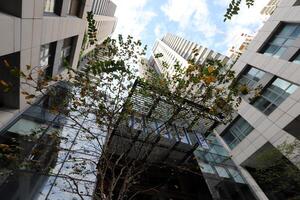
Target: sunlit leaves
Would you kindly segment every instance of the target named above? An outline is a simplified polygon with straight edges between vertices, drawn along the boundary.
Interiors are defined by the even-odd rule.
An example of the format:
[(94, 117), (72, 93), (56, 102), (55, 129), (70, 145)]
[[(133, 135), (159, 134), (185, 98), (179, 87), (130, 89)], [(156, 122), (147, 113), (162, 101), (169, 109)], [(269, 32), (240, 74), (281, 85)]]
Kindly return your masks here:
[[(242, 0), (231, 0), (224, 16), (224, 21), (229, 20), (234, 16), (232, 15), (237, 15), (239, 13)], [(248, 8), (254, 5), (254, 1), (256, 0), (244, 0), (245, 4), (249, 7)]]

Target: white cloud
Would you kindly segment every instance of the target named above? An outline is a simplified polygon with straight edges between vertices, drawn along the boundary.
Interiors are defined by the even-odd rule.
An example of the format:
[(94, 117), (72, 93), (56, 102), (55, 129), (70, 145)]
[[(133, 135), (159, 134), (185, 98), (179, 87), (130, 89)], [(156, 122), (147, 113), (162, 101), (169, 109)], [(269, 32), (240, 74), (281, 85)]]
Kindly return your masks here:
[(130, 1), (122, 0), (114, 0), (114, 4), (115, 2), (117, 6), (116, 17), (118, 18), (118, 22), (114, 35), (120, 34), (133, 36), (136, 38), (141, 39), (143, 31), (144, 32), (145, 31), (147, 26), (150, 22), (156, 15), (154, 12), (145, 8), (147, 3), (150, 0), (128, 0)]
[[(268, 0), (256, 0), (254, 6), (250, 8), (249, 8), (242, 2), (241, 10), (240, 10), (238, 15), (234, 16), (231, 20), (225, 22), (227, 25), (227, 30), (224, 34), (224, 38), (223, 42), (220, 43), (220, 45), (225, 45), (227, 49), (231, 48), (233, 45), (237, 45), (239, 43), (238, 39), (240, 38), (241, 33), (245, 33), (247, 34), (254, 35), (263, 24), (264, 17), (260, 14), (260, 12), (265, 5), (270, 1)], [(223, 4), (225, 5), (228, 4), (229, 0), (225, 0), (228, 1), (228, 2)], [(217, 1), (224, 1), (222, 0), (214, 0)]]
[(158, 24), (156, 24), (154, 31), (156, 38), (161, 38), (168, 32), (166, 26), (164, 24), (160, 23)]
[(168, 2), (161, 7), (161, 9), (170, 21), (177, 22), (179, 25), (181, 31), (189, 27), (195, 30), (200, 32), (207, 38), (213, 37), (219, 31), (216, 25), (211, 22), (210, 18), (210, 14), (206, 0), (190, 0), (186, 1), (180, 0), (168, 0)]

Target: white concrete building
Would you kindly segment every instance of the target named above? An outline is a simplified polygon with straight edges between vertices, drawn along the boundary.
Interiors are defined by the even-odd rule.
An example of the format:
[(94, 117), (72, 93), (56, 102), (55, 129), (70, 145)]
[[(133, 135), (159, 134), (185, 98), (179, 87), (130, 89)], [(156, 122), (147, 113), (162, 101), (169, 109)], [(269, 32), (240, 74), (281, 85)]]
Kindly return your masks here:
[[(94, 15), (94, 19), (96, 22), (95, 27), (96, 25), (97, 33), (97, 44), (101, 44), (108, 37), (113, 33), (116, 27), (117, 23), (117, 19), (114, 15), (117, 7), (112, 1), (108, 0), (94, 0), (92, 6), (92, 11)], [(96, 47), (94, 46), (96, 45), (91, 45), (87, 43), (86, 43), (84, 47), (85, 51), (84, 49), (83, 55), (84, 55), (89, 52)]]
[[(199, 56), (197, 58), (196, 63), (200, 64), (204, 63), (206, 59), (217, 59), (225, 63), (229, 61), (228, 57), (214, 51), (198, 44), (187, 40), (178, 36), (168, 33), (161, 39), (159, 39), (155, 42), (149, 62), (150, 66), (156, 69), (158, 72), (162, 70), (162, 62), (166, 62), (169, 66), (173, 66), (177, 61), (184, 67), (188, 65), (188, 60), (192, 58), (193, 53), (193, 49), (198, 49)], [(159, 59), (154, 56), (159, 53), (163, 53), (163, 57)]]
[(279, 2), (279, 0), (270, 0), (266, 6), (261, 10), (261, 14), (266, 16), (270, 16), (274, 11), (277, 7)]
[(5, 60), (12, 66), (16, 66), (22, 71), (26, 72), (26, 65), (30, 65), (33, 67), (39, 66), (49, 76), (54, 76), (66, 70), (63, 66), (66, 59), (73, 68), (76, 68), (78, 61), (83, 39), (86, 26), (86, 22), (85, 18), (86, 12), (90, 10), (92, 6), (92, 0), (80, 1), (82, 0), (10, 0), (10, 1), (0, 1), (0, 79), (13, 83), (14, 87), (10, 92), (0, 92), (0, 129), (20, 114), (29, 106), (21, 93), (20, 78), (11, 76), (5, 66)]
[[(237, 73), (241, 84), (245, 84), (252, 89), (260, 85), (262, 87), (261, 96), (253, 99), (251, 94), (243, 96), (242, 101), (234, 121), (226, 126), (218, 127), (217, 132), (227, 146), (231, 153), (233, 160), (238, 164), (259, 199), (282, 200), (295, 198), (299, 199), (300, 184), (290, 178), (278, 176), (281, 181), (285, 180), (287, 187), (281, 191), (274, 191), (277, 180), (267, 185), (258, 178), (256, 171), (258, 167), (257, 158), (268, 150), (272, 150), (277, 153), (277, 157), (286, 162), (297, 171), (297, 176), (299, 176), (299, 152), (295, 151), (293, 156), (287, 156), (284, 152), (276, 151), (279, 145), (286, 143), (292, 143), (300, 140), (300, 28), (300, 0), (281, 0), (276, 9), (260, 30), (248, 47), (247, 51), (240, 57), (233, 67)], [(280, 167), (271, 160), (264, 160), (265, 164), (271, 164), (275, 167)], [(284, 175), (285, 168), (278, 173)]]
[(236, 43), (228, 50), (230, 55), (231, 56), (229, 56), (231, 60), (236, 61), (247, 49), (252, 40), (253, 40), (254, 36), (245, 33), (241, 33), (241, 35), (238, 35), (240, 36), (236, 38)]

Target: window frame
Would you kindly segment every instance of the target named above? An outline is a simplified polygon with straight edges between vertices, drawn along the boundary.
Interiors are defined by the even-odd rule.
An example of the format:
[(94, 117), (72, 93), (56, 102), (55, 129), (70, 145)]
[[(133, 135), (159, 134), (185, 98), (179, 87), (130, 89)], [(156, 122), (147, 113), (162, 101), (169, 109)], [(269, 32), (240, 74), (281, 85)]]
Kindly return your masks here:
[[(50, 47), (51, 43), (49, 43), (41, 45), (39, 62), (40, 67), (45, 68), (49, 67), (50, 55), (51, 57), (50, 51)], [(47, 59), (47, 65), (43, 65), (42, 62), (42, 61), (46, 60), (44, 59)], [(47, 55), (45, 55), (45, 51), (47, 48)]]
[[(271, 35), (267, 41), (259, 51), (259, 53), (261, 53), (265, 55), (271, 56), (275, 58), (279, 58), (286, 52), (289, 47), (291, 47), (290, 41), (292, 40), (294, 41), (298, 38), (300, 37), (300, 23), (291, 23), (286, 22), (279, 24), (279, 25), (274, 33), (272, 34)], [(283, 30), (288, 26), (292, 26), (294, 25), (296, 26), (292, 32), (287, 35), (282, 34), (284, 33)], [(271, 52), (267, 53), (267, 50), (271, 48), (272, 45), (274, 49), (273, 52)], [(281, 39), (282, 40), (281, 44), (275, 43), (274, 43), (276, 39), (279, 40)], [(293, 35), (296, 31), (299, 32), (298, 35), (294, 36)], [(279, 53), (281, 50), (281, 52), (278, 56), (278, 51)]]
[(291, 62), (298, 64), (300, 64), (300, 50), (292, 57)]
[[(287, 92), (291, 87), (296, 86), (298, 89), (299, 87), (299, 86), (295, 84), (283, 79), (279, 77), (275, 77), (263, 90), (259, 98), (252, 102), (251, 103), (252, 105), (263, 113), (268, 116), (269, 115), (280, 106), (280, 104), (290, 96), (294, 91), (291, 93)], [(278, 80), (281, 80), (286, 82), (289, 84), (285, 89), (281, 88), (279, 88), (283, 91), (277, 91), (273, 88), (270, 87)], [(264, 105), (262, 103), (264, 99), (265, 102), (269, 102), (269, 106), (268, 104), (262, 111), (260, 107), (260, 106)], [(265, 95), (268, 93), (275, 96), (274, 100), (270, 98), (272, 97)], [(278, 103), (278, 99), (279, 101), (281, 97), (283, 99), (282, 101)]]
[[(239, 116), (235, 118), (235, 119), (230, 125), (227, 129), (225, 129), (221, 135), (221, 136), (224, 141), (228, 146), (231, 150), (235, 148), (240, 143), (254, 130), (254, 127), (246, 120), (241, 116), (239, 114)], [(245, 125), (249, 126), (244, 130), (242, 130), (240, 124), (239, 120), (243, 120), (241, 121), (248, 123)], [(225, 137), (230, 135), (232, 138), (233, 136), (233, 140), (229, 142)], [(246, 132), (246, 133), (243, 132), (247, 131)], [(239, 135), (236, 134), (239, 133)], [(232, 131), (234, 130), (235, 132)], [(240, 137), (241, 136), (243, 137)]]
[[(238, 82), (240, 86), (245, 85), (249, 88), (251, 89), (255, 88), (255, 87), (266, 73), (266, 72), (262, 70), (252, 66), (246, 66), (246, 70), (245, 70), (239, 75)], [(260, 77), (250, 75), (249, 72), (253, 69), (259, 71), (255, 74), (257, 75), (259, 73), (263, 73), (263, 75), (259, 78)], [(242, 82), (242, 80), (247, 80), (247, 83)], [(257, 80), (253, 79), (255, 78), (259, 79)], [(249, 84), (250, 83), (252, 84)]]

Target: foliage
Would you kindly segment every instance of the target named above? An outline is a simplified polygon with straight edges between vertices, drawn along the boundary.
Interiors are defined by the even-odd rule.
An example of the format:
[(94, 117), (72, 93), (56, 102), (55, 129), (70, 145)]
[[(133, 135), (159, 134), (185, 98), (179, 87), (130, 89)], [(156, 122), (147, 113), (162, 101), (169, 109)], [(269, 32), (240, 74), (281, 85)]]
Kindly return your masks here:
[(241, 85), (240, 88), (241, 93), (244, 95), (250, 94), (249, 93), (249, 88), (245, 85)]
[(94, 16), (92, 11), (88, 12), (87, 13), (88, 29), (88, 39), (90, 44), (93, 45), (97, 42), (97, 29), (95, 23), (96, 22), (94, 18)]
[[(238, 84), (234, 72), (229, 65), (225, 65), (217, 60), (208, 60), (202, 65), (195, 63), (199, 55), (197, 49), (194, 49), (192, 58), (188, 62), (186, 67), (178, 62), (173, 66), (168, 66), (163, 60), (164, 58), (162, 54), (155, 56), (160, 59), (163, 64), (162, 74), (158, 76), (156, 75), (151, 75), (152, 79), (147, 80), (152, 84), (156, 84), (159, 83), (159, 87), (172, 93), (177, 96), (184, 98), (203, 106), (209, 109), (208, 113), (216, 117), (220, 118), (223, 123), (229, 122), (232, 118), (233, 111), (236, 110), (241, 101), (239, 94)], [(149, 73), (154, 73), (150, 71)]]
[(226, 12), (224, 16), (224, 21), (228, 20), (232, 20), (231, 19), (233, 15), (237, 15), (238, 14), (240, 9), (241, 3), (243, 1), (248, 7), (249, 8), (254, 5), (255, 0), (230, 0), (232, 1), (230, 2)]
[[(295, 160), (295, 156), (299, 155), (300, 147), (300, 142), (296, 140), (290, 143), (285, 142), (276, 148), (268, 149), (262, 152), (255, 160), (256, 165), (258, 170), (255, 173), (260, 183), (266, 185), (266, 186), (270, 185), (272, 186), (271, 190), (275, 193), (277, 192), (288, 191), (293, 186), (300, 185), (300, 175), (299, 170), (300, 164), (299, 162), (294, 165), (287, 159)], [(279, 152), (281, 152), (286, 158), (283, 159)]]
[[(28, 103), (32, 103), (41, 96), (60, 97), (61, 94), (56, 91), (55, 86), (62, 82), (67, 82), (71, 88), (63, 93), (69, 98), (52, 101), (52, 105), (47, 105), (47, 109), (52, 113), (62, 115), (69, 119), (86, 133), (86, 139), (96, 146), (92, 151), (100, 156), (95, 173), (98, 179), (97, 198), (102, 200), (121, 199), (129, 199), (134, 197), (136, 193), (132, 194), (132, 187), (139, 182), (141, 175), (148, 169), (150, 164), (145, 161), (145, 157), (150, 154), (150, 148), (145, 148), (145, 144), (136, 141), (141, 131), (128, 128), (128, 121), (134, 111), (134, 104), (128, 100), (132, 95), (131, 90), (137, 79), (147, 86), (148, 90), (142, 89), (137, 90), (141, 95), (150, 96), (154, 99), (162, 98), (170, 102), (176, 109), (170, 113), (170, 117), (163, 122), (163, 124), (171, 124), (181, 120), (187, 120), (189, 115), (197, 116), (197, 120), (209, 117), (216, 119), (223, 124), (231, 120), (232, 114), (240, 102), (239, 92), (233, 71), (230, 66), (225, 65), (217, 60), (209, 60), (202, 65), (196, 62), (199, 55), (198, 50), (194, 49), (193, 56), (185, 66), (178, 62), (172, 67), (163, 61), (164, 57), (161, 53), (155, 56), (163, 63), (163, 74), (157, 74), (145, 63), (141, 63), (141, 57), (145, 56), (146, 49), (139, 40), (135, 40), (130, 36), (123, 38), (120, 34), (117, 39), (108, 38), (103, 44), (97, 45), (93, 52), (85, 58), (89, 61), (83, 66), (79, 65), (79, 71), (67, 66), (63, 74), (48, 76), (38, 67), (28, 66), (26, 71), (20, 73), (23, 88), (22, 93)], [(120, 144), (115, 149), (110, 146), (110, 137), (117, 131), (125, 131), (129, 136), (132, 143), (128, 146)], [(88, 33), (88, 39), (91, 46), (97, 41), (95, 23), (91, 13), (88, 13), (89, 28)], [(147, 132), (148, 136), (144, 138), (145, 142), (152, 144), (163, 136), (162, 130), (158, 128)], [(73, 168), (75, 174), (86, 175), (85, 165), (91, 160), (82, 159), (82, 163)], [(92, 128), (82, 123), (82, 118), (91, 118), (97, 128), (97, 134)], [(148, 69), (147, 78), (138, 76), (137, 69), (142, 66)], [(193, 103), (198, 109), (191, 109), (186, 106), (187, 102)], [(181, 170), (192, 170), (184, 165), (175, 167)], [(65, 141), (69, 138), (62, 138), (58, 134), (54, 134), (54, 138), (59, 137), (59, 141)], [(139, 159), (133, 159), (129, 156), (133, 150)], [(162, 162), (158, 164), (162, 167), (168, 165)], [(156, 131), (162, 132), (157, 136)], [(85, 150), (90, 149), (88, 145)], [(148, 106), (145, 102), (143, 106)]]
[[(142, 66), (148, 68), (147, 63), (141, 63), (141, 57), (145, 55), (146, 49), (139, 40), (135, 40), (129, 35), (125, 40), (121, 35), (116, 39), (108, 38), (103, 44), (96, 47), (93, 54), (89, 54), (87, 64), (78, 71), (67, 66), (65, 76), (59, 75), (48, 77), (42, 76), (37, 80), (33, 78), (36, 74), (41, 74), (38, 67), (29, 67), (22, 84), (30, 86), (33, 90), (23, 90), (26, 99), (31, 102), (40, 95), (47, 95), (55, 97), (57, 94), (52, 86), (62, 81), (68, 82), (74, 88), (67, 91), (68, 101), (62, 101), (63, 106), (55, 105), (48, 108), (51, 112), (63, 114), (86, 132), (89, 140), (94, 141), (98, 144), (95, 152), (101, 156), (97, 168), (98, 186), (97, 199), (129, 199), (132, 194), (131, 188), (139, 182), (140, 175), (148, 169), (149, 163), (140, 161), (149, 153), (141, 154), (144, 144), (134, 142), (134, 135), (131, 139), (133, 143), (129, 150), (127, 146), (120, 145), (113, 151), (109, 146), (110, 137), (118, 126), (120, 119), (124, 122), (128, 121), (133, 111), (134, 104), (128, 102), (131, 88), (137, 79), (149, 86), (154, 93), (149, 93), (149, 90), (139, 90), (140, 94), (147, 96), (152, 95), (155, 99), (163, 96), (182, 112), (174, 111), (172, 117), (163, 122), (170, 125), (177, 120), (186, 119), (191, 112), (199, 118), (213, 117), (225, 123), (231, 120), (231, 115), (241, 101), (238, 96), (239, 92), (235, 83), (234, 73), (230, 68), (219, 61), (208, 60), (204, 65), (200, 65), (195, 62), (199, 53), (194, 49), (194, 56), (185, 67), (177, 63), (173, 66), (164, 65), (164, 73), (156, 74), (149, 68), (147, 78), (139, 77), (137, 71), (138, 67)], [(99, 131), (105, 136), (106, 143), (88, 127), (84, 127), (80, 122), (82, 116), (88, 116), (94, 119)], [(186, 100), (201, 106), (201, 112), (189, 109), (186, 105)], [(133, 151), (142, 158), (133, 161), (128, 154)], [(145, 140), (151, 142), (157, 130), (153, 130)], [(125, 127), (121, 128), (129, 134), (135, 134), (136, 131)], [(182, 170), (188, 170), (186, 166), (176, 166)], [(163, 60), (162, 53), (156, 57)], [(174, 73), (168, 73), (170, 69)], [(161, 163), (163, 167), (167, 163)], [(74, 173), (80, 173), (77, 169)]]

